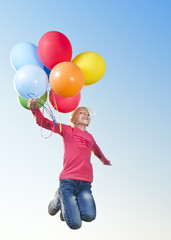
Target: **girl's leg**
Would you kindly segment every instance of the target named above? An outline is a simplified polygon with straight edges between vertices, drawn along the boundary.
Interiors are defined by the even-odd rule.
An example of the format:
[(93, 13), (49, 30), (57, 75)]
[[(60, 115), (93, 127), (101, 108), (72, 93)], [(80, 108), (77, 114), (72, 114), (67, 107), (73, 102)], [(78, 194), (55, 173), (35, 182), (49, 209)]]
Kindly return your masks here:
[(93, 221), (96, 217), (96, 207), (94, 199), (92, 194), (91, 187), (91, 183), (87, 182), (85, 182), (81, 181), (80, 183), (79, 192), (77, 196), (78, 206), (80, 211), (81, 219), (84, 221), (89, 222)]
[(60, 180), (59, 197), (61, 205), (61, 209), (63, 217), (67, 224), (71, 229), (78, 229), (81, 227), (82, 223), (80, 213), (77, 202), (76, 196), (76, 192), (78, 187), (79, 181), (70, 179)]

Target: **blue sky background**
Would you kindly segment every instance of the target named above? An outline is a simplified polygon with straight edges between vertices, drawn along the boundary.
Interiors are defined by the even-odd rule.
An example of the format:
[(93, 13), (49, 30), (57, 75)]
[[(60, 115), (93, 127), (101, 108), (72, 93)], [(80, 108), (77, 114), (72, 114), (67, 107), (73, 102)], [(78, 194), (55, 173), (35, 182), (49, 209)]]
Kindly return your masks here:
[[(44, 240), (51, 239), (72, 240), (103, 239), (114, 240), (170, 240), (171, 206), (171, 177), (170, 173), (171, 165), (171, 113), (170, 109), (171, 101), (171, 46), (170, 17), (171, 2), (166, 0), (96, 1), (34, 1), (12, 1), (6, 0), (1, 6), (0, 11), (1, 33), (0, 59), (1, 69), (1, 117), (0, 186), (1, 190), (0, 207), (1, 216), (0, 221), (0, 238), (4, 240), (16, 239), (21, 240), (39, 239)], [(105, 59), (107, 67), (105, 75), (98, 83), (83, 88), (80, 105), (84, 105), (93, 109), (96, 113), (88, 130), (94, 137), (105, 155), (112, 163), (112, 167), (104, 166), (96, 157), (92, 156), (94, 171), (93, 193), (96, 201), (97, 209), (97, 219), (91, 223), (84, 223), (81, 229), (76, 231), (70, 230), (64, 223), (59, 220), (59, 215), (52, 217), (47, 213), (47, 207), (58, 186), (58, 177), (62, 169), (63, 145), (61, 137), (54, 134), (47, 140), (41, 137), (40, 129), (35, 123), (31, 113), (20, 106), (13, 85), (14, 71), (10, 63), (10, 53), (13, 46), (18, 43), (24, 41), (32, 42), (37, 45), (40, 38), (43, 34), (51, 30), (60, 31), (68, 37), (72, 45), (74, 58), (77, 54), (86, 51), (94, 51), (100, 54)], [(61, 114), (62, 122), (69, 123), (69, 114)], [(43, 132), (46, 137), (50, 132)]]

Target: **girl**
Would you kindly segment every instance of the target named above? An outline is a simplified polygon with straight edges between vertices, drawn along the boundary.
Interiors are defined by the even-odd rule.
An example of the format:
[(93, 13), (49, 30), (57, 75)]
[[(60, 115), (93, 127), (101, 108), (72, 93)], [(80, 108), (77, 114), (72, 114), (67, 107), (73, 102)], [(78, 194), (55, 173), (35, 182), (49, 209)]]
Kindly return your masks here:
[(65, 220), (68, 226), (72, 229), (78, 229), (82, 226), (82, 221), (90, 222), (94, 220), (96, 216), (96, 208), (93, 196), (91, 190), (91, 184), (93, 180), (93, 172), (92, 165), (90, 161), (92, 151), (105, 165), (111, 165), (109, 161), (105, 157), (96, 143), (92, 135), (86, 131), (86, 127), (90, 124), (90, 115), (87, 108), (83, 107), (79, 107), (72, 112), (70, 120), (71, 126), (62, 124), (62, 131), (60, 132), (59, 124), (55, 125), (54, 122), (44, 117), (40, 111), (38, 107), (36, 99), (30, 99), (28, 102), (28, 106), (30, 107), (33, 114), (35, 118), (37, 124), (42, 127), (57, 133), (63, 137), (64, 146), (64, 150), (63, 169), (59, 177), (60, 183), (59, 189), (56, 193), (54, 199), (50, 203), (48, 208), (49, 214), (54, 215), (61, 209), (61, 220)]

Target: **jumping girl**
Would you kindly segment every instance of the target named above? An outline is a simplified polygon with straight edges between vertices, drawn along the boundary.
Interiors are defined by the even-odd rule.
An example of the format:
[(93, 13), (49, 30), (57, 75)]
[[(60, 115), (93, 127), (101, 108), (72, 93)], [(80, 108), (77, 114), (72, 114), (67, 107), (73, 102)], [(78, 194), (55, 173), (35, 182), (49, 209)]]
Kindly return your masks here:
[(96, 208), (94, 199), (92, 193), (91, 189), (91, 185), (93, 180), (93, 170), (91, 162), (91, 151), (101, 160), (103, 164), (107, 165), (111, 165), (109, 161), (105, 157), (100, 149), (96, 143), (92, 135), (86, 131), (86, 127), (90, 124), (90, 115), (88, 109), (84, 107), (80, 107), (76, 109), (72, 112), (70, 120), (71, 126), (69, 125), (62, 124), (62, 131), (60, 131), (60, 126), (52, 121), (44, 117), (40, 111), (38, 107), (36, 99), (28, 99), (28, 106), (30, 107), (33, 114), (38, 125), (62, 136), (64, 144), (64, 148), (63, 169), (59, 177), (59, 188), (56, 193), (54, 199), (50, 203), (48, 209), (50, 215), (55, 215), (61, 209), (61, 220), (64, 220), (71, 229), (78, 229), (82, 226), (82, 221), (89, 222), (93, 221), (96, 216)]

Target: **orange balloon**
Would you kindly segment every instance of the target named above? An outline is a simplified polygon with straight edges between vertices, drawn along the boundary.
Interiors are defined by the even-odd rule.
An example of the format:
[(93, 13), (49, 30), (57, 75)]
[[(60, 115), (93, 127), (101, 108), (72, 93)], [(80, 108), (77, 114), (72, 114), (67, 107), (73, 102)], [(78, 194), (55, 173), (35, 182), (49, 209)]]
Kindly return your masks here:
[(49, 77), (49, 81), (52, 89), (57, 95), (64, 97), (71, 97), (79, 93), (82, 88), (84, 84), (84, 76), (82, 70), (75, 64), (71, 62), (62, 62), (58, 64), (51, 70), (51, 72)]

